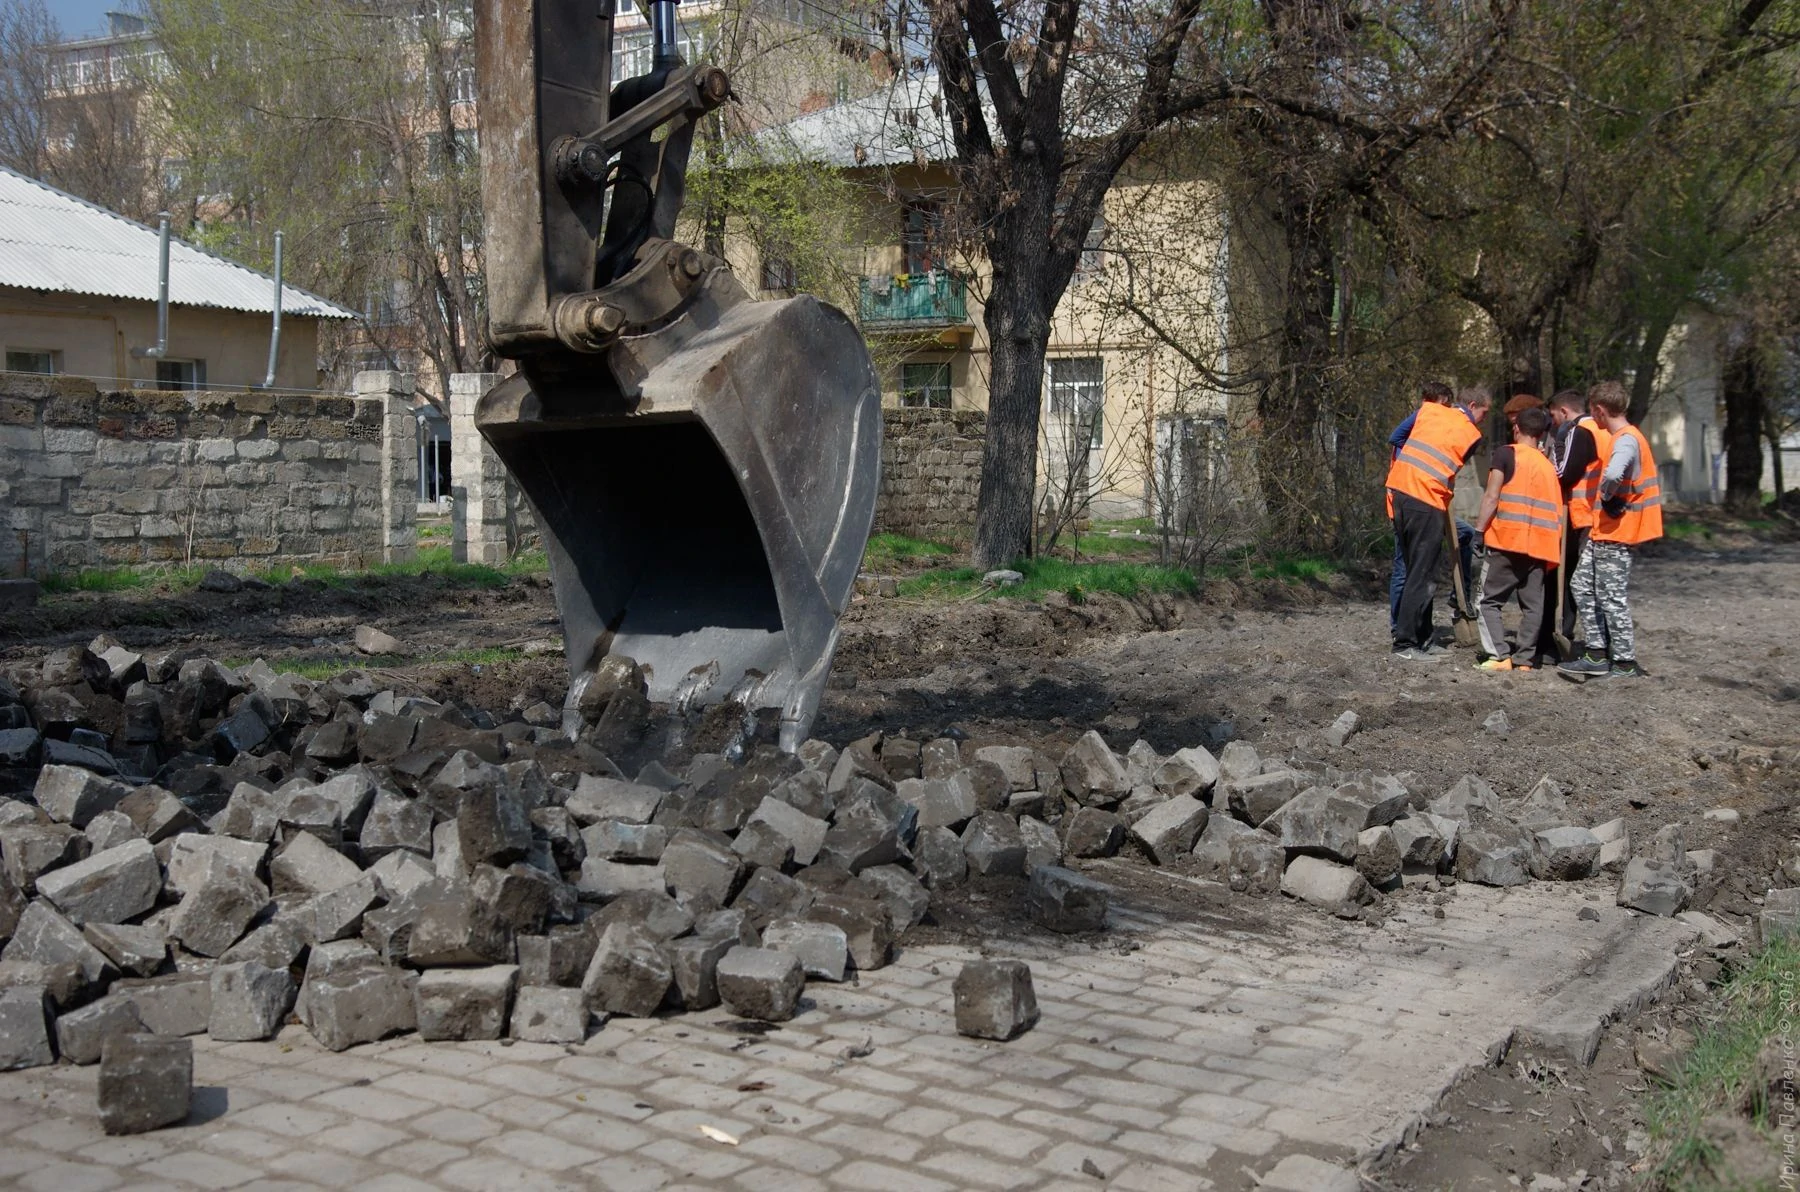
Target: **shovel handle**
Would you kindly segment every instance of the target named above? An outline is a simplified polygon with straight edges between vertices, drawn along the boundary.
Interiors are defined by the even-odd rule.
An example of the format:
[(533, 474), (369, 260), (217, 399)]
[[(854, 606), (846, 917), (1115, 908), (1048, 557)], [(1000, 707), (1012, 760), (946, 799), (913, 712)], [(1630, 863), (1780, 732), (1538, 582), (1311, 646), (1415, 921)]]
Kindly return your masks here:
[(1450, 507), (1446, 506), (1445, 513), (1454, 593), (1458, 611), (1464, 620), (1468, 620), (1473, 618), (1467, 597), (1460, 562), (1460, 552), (1454, 515)]

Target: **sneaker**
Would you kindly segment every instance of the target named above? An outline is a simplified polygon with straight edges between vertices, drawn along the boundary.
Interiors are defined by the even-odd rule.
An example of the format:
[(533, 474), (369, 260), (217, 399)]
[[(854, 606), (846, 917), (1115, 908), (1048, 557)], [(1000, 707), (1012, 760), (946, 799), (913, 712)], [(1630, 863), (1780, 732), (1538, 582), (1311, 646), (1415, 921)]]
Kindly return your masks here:
[(1573, 661), (1561, 664), (1558, 668), (1560, 674), (1579, 681), (1595, 677), (1604, 677), (1612, 669), (1608, 659), (1585, 652), (1582, 656)]
[(1634, 660), (1619, 660), (1614, 663), (1606, 677), (1613, 679), (1632, 679), (1648, 677)]
[(1509, 658), (1490, 658), (1476, 664), (1475, 669), (1482, 672), (1493, 673), (1508, 672), (1515, 669), (1514, 664)]
[(1516, 672), (1533, 672), (1538, 669), (1537, 665), (1533, 663), (1525, 663), (1515, 661), (1511, 668)]
[(1431, 651), (1421, 647), (1406, 647), (1393, 650), (1391, 656), (1396, 659), (1407, 661), (1435, 661), (1441, 659), (1442, 651)]

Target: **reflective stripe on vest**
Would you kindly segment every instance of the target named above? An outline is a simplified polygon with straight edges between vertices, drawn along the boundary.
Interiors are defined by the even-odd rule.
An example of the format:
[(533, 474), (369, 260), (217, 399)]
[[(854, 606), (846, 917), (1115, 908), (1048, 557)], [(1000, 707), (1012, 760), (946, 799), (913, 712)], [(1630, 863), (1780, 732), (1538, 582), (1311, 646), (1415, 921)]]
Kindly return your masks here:
[(1571, 490), (1569, 501), (1570, 524), (1572, 528), (1587, 528), (1593, 526), (1595, 519), (1594, 511), (1598, 501), (1598, 490), (1604, 463), (1609, 456), (1612, 436), (1588, 416), (1583, 416), (1576, 425), (1589, 431), (1595, 446), (1595, 456)]
[(1591, 540), (1633, 545), (1651, 541), (1662, 536), (1662, 495), (1658, 471), (1648, 441), (1638, 428), (1629, 425), (1612, 440), (1628, 435), (1636, 440), (1638, 452), (1637, 475), (1621, 484), (1618, 492), (1626, 498), (1626, 510), (1617, 518), (1609, 516), (1596, 502)]
[(1386, 482), (1388, 490), (1410, 496), (1437, 509), (1448, 509), (1454, 477), (1472, 447), (1480, 438), (1480, 432), (1465, 413), (1453, 407), (1424, 403), (1418, 412), (1408, 439), (1390, 466)]
[(1495, 514), (1484, 535), (1485, 543), (1491, 548), (1532, 558), (1551, 565), (1560, 562), (1561, 492), (1554, 468), (1542, 452), (1533, 446), (1514, 444), (1515, 465), (1513, 476), (1501, 489)]

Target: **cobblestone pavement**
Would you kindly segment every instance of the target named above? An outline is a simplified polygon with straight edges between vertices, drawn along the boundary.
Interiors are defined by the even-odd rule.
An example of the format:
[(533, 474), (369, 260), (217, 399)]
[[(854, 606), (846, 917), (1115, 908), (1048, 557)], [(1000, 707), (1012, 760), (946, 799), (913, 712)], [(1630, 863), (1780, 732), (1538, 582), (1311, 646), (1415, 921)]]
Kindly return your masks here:
[[(293, 1025), (271, 1043), (196, 1042), (196, 1109), (184, 1126), (137, 1137), (106, 1138), (95, 1111), (96, 1068), (54, 1067), (0, 1075), (0, 1183), (45, 1192), (158, 1187), (571, 1188), (912, 1189), (1010, 1188), (1243, 1189), (1285, 1157), (1306, 1154), (1347, 1166), (1400, 1143), (1459, 1073), (1497, 1053), (1515, 1029), (1545, 1017), (1596, 1016), (1666, 979), (1687, 929), (1618, 910), (1594, 888), (1534, 884), (1505, 891), (1460, 886), (1439, 920), (1416, 902), (1378, 928), (1338, 923), (1289, 904), (1269, 904), (1266, 928), (1253, 932), (1124, 909), (1098, 945), (1041, 938), (996, 941), (991, 952), (1031, 961), (1043, 1020), (1011, 1044), (976, 1043), (953, 1033), (950, 986), (965, 948), (917, 945), (857, 985), (807, 987), (812, 1007), (774, 1032), (742, 1034), (722, 1012), (609, 1022), (582, 1046), (423, 1043), (408, 1037), (332, 1055)], [(708, 1139), (702, 1124), (735, 1137), (735, 1146)], [(1584, 905), (1601, 911), (1598, 922), (1576, 918)]]

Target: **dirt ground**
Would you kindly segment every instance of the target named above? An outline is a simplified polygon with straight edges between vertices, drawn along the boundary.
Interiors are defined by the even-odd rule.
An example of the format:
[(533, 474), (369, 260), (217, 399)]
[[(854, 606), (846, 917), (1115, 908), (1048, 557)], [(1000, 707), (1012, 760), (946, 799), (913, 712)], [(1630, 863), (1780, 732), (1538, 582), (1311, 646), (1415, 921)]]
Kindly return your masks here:
[[(1160, 751), (1244, 739), (1264, 754), (1325, 761), (1344, 770), (1410, 771), (1432, 791), (1477, 773), (1505, 796), (1522, 795), (1545, 774), (1563, 784), (1588, 824), (1624, 815), (1636, 837), (1678, 820), (1689, 824), (1688, 847), (1718, 849), (1717, 865), (1695, 904), (1744, 929), (1770, 885), (1791, 885), (1800, 869), (1800, 649), (1786, 631), (1800, 621), (1800, 543), (1715, 534), (1702, 545), (1663, 543), (1645, 552), (1632, 581), (1642, 663), (1652, 678), (1575, 686), (1550, 673), (1481, 675), (1465, 650), (1439, 662), (1405, 663), (1390, 658), (1379, 576), (1299, 584), (1213, 582), (1199, 600), (1065, 599), (938, 604), (860, 596), (845, 618), (841, 652), (814, 734), (839, 743), (873, 732), (1038, 744), (1053, 753), (1093, 726), (1121, 751), (1141, 736)], [(305, 582), (240, 593), (69, 595), (0, 620), (0, 669), (105, 631), (136, 650), (186, 645), (226, 660), (315, 661), (350, 657), (353, 628), (368, 623), (393, 633), (421, 656), (544, 643), (559, 633), (548, 579), (523, 576), (498, 589), (464, 588), (430, 577), (363, 579), (343, 588)], [(1699, 1018), (1723, 958), (1697, 949), (1682, 983), (1639, 1023), (1614, 1029), (1593, 1069), (1573, 1071), (1520, 1054), (1454, 1090), (1417, 1148), (1380, 1174), (1381, 1187), (1407, 1189), (1529, 1186), (1535, 1172), (1569, 1178), (1638, 1164), (1627, 1145), (1647, 1083), (1639, 1046), (1666, 1042)], [(567, 683), (559, 654), (514, 661), (428, 664), (384, 669), (387, 682), (501, 712), (560, 697)], [(1246, 929), (1277, 931), (1283, 911), (1242, 897), (1213, 899), (1149, 879), (1134, 896), (1160, 901), (1192, 896), (1196, 916), (1240, 920)], [(971, 931), (1017, 912), (1006, 892), (973, 885), (961, 904), (943, 908), (941, 931)], [(1362, 728), (1343, 748), (1328, 748), (1320, 733), (1344, 709), (1357, 711)], [(1708, 808), (1736, 808), (1742, 819), (1735, 829), (1699, 819)], [(1484, 727), (1494, 712), (1505, 712), (1506, 731)]]

